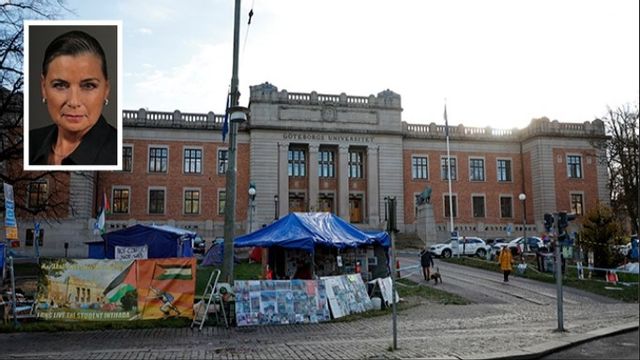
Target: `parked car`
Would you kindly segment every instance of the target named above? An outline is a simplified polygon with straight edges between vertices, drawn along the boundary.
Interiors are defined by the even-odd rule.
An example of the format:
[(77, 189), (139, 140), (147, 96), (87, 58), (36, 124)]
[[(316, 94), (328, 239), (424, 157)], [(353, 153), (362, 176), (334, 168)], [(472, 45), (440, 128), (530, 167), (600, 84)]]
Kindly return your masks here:
[[(471, 236), (463, 237), (461, 235), (458, 239), (458, 246), (456, 251), (456, 242), (455, 238), (451, 239), (449, 243), (444, 243), (436, 244), (430, 247), (430, 252), (436, 256), (441, 257), (448, 258), (455, 254), (472, 255), (476, 255), (480, 257), (485, 257), (487, 252), (487, 244), (480, 238)], [(466, 245), (464, 241), (466, 237)]]
[(490, 239), (486, 239), (485, 242), (487, 246), (491, 246), (502, 243), (507, 243), (510, 241), (505, 238), (488, 238)]
[[(493, 253), (498, 256), (503, 247), (508, 246), (512, 251), (513, 255), (521, 254), (523, 250), (524, 237), (520, 237), (516, 238), (507, 243), (503, 243), (493, 244), (492, 249)], [(529, 250), (534, 252), (538, 250), (546, 247), (542, 239), (536, 236), (527, 236), (527, 242)]]

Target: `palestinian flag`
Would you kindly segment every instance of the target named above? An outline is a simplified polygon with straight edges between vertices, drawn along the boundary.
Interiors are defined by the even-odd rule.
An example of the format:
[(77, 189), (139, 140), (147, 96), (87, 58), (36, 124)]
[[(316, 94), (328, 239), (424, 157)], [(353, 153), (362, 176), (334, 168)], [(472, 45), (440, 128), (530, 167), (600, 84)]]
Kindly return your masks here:
[(192, 268), (191, 264), (156, 264), (156, 268), (154, 271), (154, 280), (192, 280), (193, 278)]
[(136, 290), (136, 274), (135, 263), (133, 260), (130, 265), (126, 268), (115, 278), (111, 282), (105, 289), (103, 293), (110, 303), (114, 303), (120, 301), (125, 294), (131, 291)]

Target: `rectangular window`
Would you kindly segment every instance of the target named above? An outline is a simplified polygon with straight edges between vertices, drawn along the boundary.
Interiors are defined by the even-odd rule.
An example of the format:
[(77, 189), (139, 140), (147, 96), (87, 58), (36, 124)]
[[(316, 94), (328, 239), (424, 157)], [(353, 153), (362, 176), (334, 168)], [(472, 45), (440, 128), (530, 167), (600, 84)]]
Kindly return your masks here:
[(152, 147), (149, 150), (149, 172), (158, 172), (165, 173), (167, 172), (168, 154), (168, 148)]
[(502, 182), (510, 182), (512, 181), (511, 164), (511, 160), (499, 159), (501, 160), (497, 160), (497, 181)]
[(226, 174), (227, 167), (228, 163), (228, 150), (226, 149), (219, 149), (217, 158), (218, 164), (217, 168), (218, 174)]
[(130, 194), (128, 188), (114, 188), (112, 196), (112, 210), (114, 214), (124, 214), (129, 213), (129, 204)]
[(184, 195), (184, 214), (199, 214), (200, 210), (200, 190), (185, 190)]
[(149, 191), (149, 214), (164, 214), (165, 200), (165, 190), (159, 189), (153, 189)]
[(288, 152), (288, 176), (293, 177), (306, 177), (306, 164), (305, 151), (302, 149), (290, 149)]
[(469, 160), (470, 172), (470, 181), (484, 181), (485, 179), (484, 164), (484, 159), (481, 159), (473, 158)]
[(485, 200), (484, 196), (473, 196), (472, 199), (473, 212), (473, 216), (477, 218), (484, 218), (485, 216)]
[(362, 151), (349, 151), (349, 165), (348, 163), (349, 171), (349, 178), (363, 178), (364, 169), (363, 165), (363, 161), (364, 155)]
[(184, 173), (194, 173), (198, 174), (202, 173), (202, 149), (184, 149)]
[(335, 152), (330, 150), (320, 150), (318, 156), (319, 156), (318, 163), (319, 161), (318, 168), (318, 176), (322, 178), (331, 178), (335, 177)]
[(451, 197), (451, 204), (450, 204), (449, 195), (445, 195), (444, 198), (444, 216), (448, 218), (450, 217), (450, 213), (451, 213), (450, 209), (450, 205), (452, 205), (453, 207), (453, 218), (457, 217), (457, 196), (455, 196), (455, 195)]
[(512, 197), (505, 196), (501, 196), (500, 199), (500, 209), (501, 217), (504, 218), (512, 218), (513, 216), (513, 212)]
[(412, 179), (428, 179), (428, 161), (427, 157), (420, 156), (412, 157)]
[(577, 215), (582, 215), (584, 214), (583, 203), (583, 195), (581, 194), (571, 194), (571, 211)]
[[(449, 180), (448, 174), (449, 168), (449, 162), (448, 162), (446, 157), (442, 157), (444, 158), (441, 158), (441, 176), (442, 180)], [(451, 180), (456, 180), (457, 178), (456, 165), (456, 158), (452, 157), (450, 159), (450, 164)]]
[(130, 172), (132, 171), (132, 162), (133, 150), (131, 146), (123, 146), (123, 171)]
[(581, 156), (580, 156), (571, 155), (567, 156), (567, 169), (568, 177), (571, 178), (582, 178), (581, 157)]
[(46, 180), (42, 180), (40, 181), (32, 182), (28, 184), (27, 192), (28, 202), (28, 208), (33, 209), (40, 208), (46, 206), (47, 202), (48, 194), (48, 184)]
[[(34, 246), (35, 233), (34, 229), (26, 229), (25, 240), (25, 246), (30, 247)], [(44, 230), (45, 229), (41, 229), (39, 230), (38, 241), (38, 246), (41, 247), (43, 246)]]
[(221, 190), (219, 191), (218, 192), (218, 213), (219, 215), (223, 215), (225, 213), (226, 199), (226, 192), (225, 190)]

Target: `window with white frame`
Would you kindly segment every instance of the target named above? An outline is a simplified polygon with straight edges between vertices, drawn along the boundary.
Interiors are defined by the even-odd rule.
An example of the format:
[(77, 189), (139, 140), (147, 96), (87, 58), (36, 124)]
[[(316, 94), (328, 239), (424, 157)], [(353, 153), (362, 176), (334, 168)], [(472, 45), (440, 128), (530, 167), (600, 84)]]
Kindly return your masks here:
[[(445, 195), (444, 198), (444, 217), (449, 218), (452, 212), (454, 218), (457, 217), (457, 196), (455, 195), (451, 196), (451, 204), (450, 202), (449, 195)], [(453, 210), (451, 213), (451, 207), (452, 205)]]
[(412, 156), (412, 179), (421, 179), (428, 180), (428, 158), (425, 156)]
[(484, 159), (478, 158), (470, 158), (469, 161), (470, 177), (470, 181), (484, 181), (485, 179)]
[(198, 214), (200, 213), (200, 191), (197, 189), (186, 189), (184, 192), (184, 202), (183, 206), (185, 214), (189, 215)]
[(473, 217), (478, 218), (484, 218), (485, 216), (485, 197), (481, 195), (475, 195), (473, 196), (472, 197), (472, 205)]
[(129, 145), (125, 145), (124, 147), (123, 145), (123, 168), (122, 170), (126, 172), (130, 172), (132, 171), (133, 151), (133, 147)]
[(149, 214), (164, 214), (165, 210), (165, 189), (149, 189), (149, 202), (148, 204)]
[(301, 148), (291, 148), (288, 152), (288, 177), (306, 177), (306, 157), (305, 150)]
[(225, 213), (226, 199), (226, 191), (224, 190), (219, 190), (218, 193), (218, 213), (219, 215), (223, 215)]
[(331, 178), (335, 177), (335, 151), (328, 149), (321, 149), (318, 154), (318, 176), (322, 178)]
[(129, 213), (130, 195), (130, 189), (127, 187), (114, 187), (112, 193), (112, 212), (115, 214), (124, 214)]
[(166, 173), (168, 166), (168, 147), (149, 147), (149, 165), (148, 170), (151, 174), (152, 172), (159, 173)]
[(507, 159), (498, 159), (497, 162), (497, 181), (500, 182), (511, 182), (512, 180), (512, 171), (511, 160)]
[(571, 200), (570, 198), (571, 206), (571, 211), (577, 215), (584, 215), (584, 211), (583, 194), (579, 193), (572, 193), (570, 194)]
[(444, 180), (449, 180), (449, 170), (451, 174), (451, 180), (456, 180), (457, 178), (457, 166), (456, 164), (457, 162), (455, 157), (451, 157), (449, 162), (448, 160), (447, 162), (447, 157), (442, 157), (441, 160), (441, 179)]
[(187, 173), (198, 174), (202, 173), (202, 149), (194, 148), (184, 148), (184, 157), (183, 170), (185, 174)]
[(364, 152), (361, 150), (349, 150), (349, 161), (348, 165), (349, 169), (349, 178), (364, 178)]
[(217, 173), (220, 174), (226, 174), (228, 162), (228, 149), (218, 149), (217, 156)]
[(513, 200), (511, 196), (500, 196), (500, 210), (501, 218), (512, 218), (513, 216)]
[(567, 158), (567, 173), (569, 178), (582, 178), (582, 173), (581, 156), (577, 155), (568, 155)]

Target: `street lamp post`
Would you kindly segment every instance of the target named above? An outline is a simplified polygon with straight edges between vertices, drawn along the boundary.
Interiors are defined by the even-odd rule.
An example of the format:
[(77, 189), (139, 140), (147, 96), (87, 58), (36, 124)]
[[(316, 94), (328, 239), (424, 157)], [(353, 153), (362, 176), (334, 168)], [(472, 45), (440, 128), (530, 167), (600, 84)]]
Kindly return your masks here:
[(528, 241), (526, 233), (526, 206), (525, 202), (526, 198), (526, 194), (522, 193), (520, 193), (518, 197), (522, 204), (522, 208), (523, 214), (522, 212), (523, 236), (523, 254), (528, 251)]
[(236, 186), (237, 170), (236, 160), (237, 134), (239, 124), (247, 120), (248, 109), (239, 106), (239, 101), (240, 93), (238, 87), (239, 48), (241, 0), (235, 0), (234, 12), (233, 55), (232, 73), (230, 91), (230, 106), (227, 110), (229, 125), (229, 138), (228, 161), (225, 189), (224, 229), (224, 245), (222, 273), (224, 281), (232, 284), (234, 275), (234, 256), (233, 239), (235, 235)]
[(278, 220), (279, 218), (279, 209), (278, 207), (279, 203), (279, 199), (277, 194), (275, 195), (274, 196), (274, 220)]
[(252, 233), (253, 215), (255, 207), (255, 202), (254, 204), (256, 193), (256, 188), (254, 183), (250, 182), (249, 188), (248, 191), (250, 203), (249, 210), (249, 233)]

